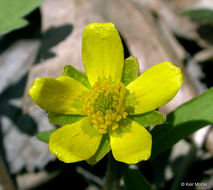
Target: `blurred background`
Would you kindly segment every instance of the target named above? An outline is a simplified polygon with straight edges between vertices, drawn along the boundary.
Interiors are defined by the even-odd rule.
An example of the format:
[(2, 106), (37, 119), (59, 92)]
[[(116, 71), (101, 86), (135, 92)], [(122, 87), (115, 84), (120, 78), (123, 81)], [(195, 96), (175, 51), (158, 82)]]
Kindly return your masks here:
[[(94, 166), (89, 166), (85, 161), (73, 164), (65, 164), (59, 161), (49, 153), (48, 145), (36, 139), (35, 135), (39, 132), (58, 127), (48, 123), (47, 114), (32, 102), (27, 92), (34, 79), (40, 77), (51, 77), (55, 78), (61, 75), (61, 71), (64, 65), (69, 64), (84, 72), (81, 56), (81, 40), (84, 27), (91, 22), (113, 22), (121, 35), (125, 51), (125, 59), (132, 54), (138, 58), (140, 65), (140, 74), (151, 66), (164, 61), (169, 61), (182, 68), (184, 75), (184, 85), (174, 99), (167, 105), (159, 110), (167, 114), (183, 103), (204, 92), (213, 85), (213, 0), (80, 0), (18, 0), (14, 1), (0, 0), (0, 139), (0, 190), (39, 190), (60, 189), (95, 190), (102, 189), (105, 177), (107, 164), (107, 156)], [(213, 130), (211, 126), (206, 126), (184, 140), (179, 141), (174, 147), (153, 160), (141, 163), (137, 167), (151, 184), (159, 189), (185, 189), (179, 185), (184, 181), (203, 182), (213, 186)], [(192, 189), (199, 189), (199, 187), (192, 187)], [(125, 185), (122, 189), (126, 189)]]

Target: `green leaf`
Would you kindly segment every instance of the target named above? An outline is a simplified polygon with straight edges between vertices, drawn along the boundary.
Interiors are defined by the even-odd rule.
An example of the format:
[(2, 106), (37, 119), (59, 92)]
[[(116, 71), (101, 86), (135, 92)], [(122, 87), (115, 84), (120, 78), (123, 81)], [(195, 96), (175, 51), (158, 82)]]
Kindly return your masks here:
[(94, 165), (99, 161), (111, 150), (109, 137), (107, 133), (106, 135), (103, 135), (100, 145), (97, 151), (94, 156), (92, 156), (89, 160), (88, 158), (87, 163), (91, 164), (89, 165)]
[(166, 117), (164, 114), (157, 111), (151, 111), (153, 112), (144, 113), (146, 114), (133, 115), (127, 116), (138, 123), (143, 126), (146, 127), (153, 125), (157, 125), (165, 123)]
[(139, 66), (137, 58), (133, 56), (132, 56), (128, 57), (128, 58), (124, 60), (124, 65), (122, 77), (121, 81), (123, 82), (126, 87), (130, 82), (131, 82), (137, 78), (139, 73)]
[(81, 119), (86, 116), (76, 115), (71, 115), (59, 114), (51, 112), (48, 113), (48, 118), (50, 122), (50, 123), (60, 125), (70, 124), (81, 120)]
[(196, 21), (208, 23), (213, 23), (213, 9), (203, 8), (187, 8), (183, 9), (180, 13), (182, 15), (183, 15), (187, 16)]
[(62, 74), (70, 77), (76, 80), (88, 88), (90, 88), (90, 86), (87, 76), (82, 72), (81, 72), (70, 65), (65, 65), (63, 69)]
[(151, 131), (153, 142), (152, 153), (152, 157), (154, 157), (160, 153), (168, 149), (178, 141), (183, 138), (188, 136), (197, 130), (209, 124), (213, 124), (213, 87), (203, 94), (195, 98), (179, 107), (174, 111), (167, 116), (167, 122), (160, 126), (156, 127)]
[(128, 190), (152, 190), (153, 188), (149, 182), (147, 180), (142, 174), (139, 170), (135, 169), (125, 168), (122, 173), (123, 175), (124, 183), (127, 189)]
[(52, 133), (53, 132), (57, 129), (52, 129), (50, 130), (44, 131), (37, 134), (36, 135), (37, 138), (42, 141), (46, 143), (50, 142), (49, 141), (49, 138)]
[(26, 26), (28, 22), (25, 19), (21, 18), (28, 14), (32, 11), (37, 7), (39, 6), (39, 5), (43, 0), (1, 0), (0, 3), (0, 34), (5, 34), (15, 29), (17, 29)]
[(0, 23), (0, 34), (3, 34), (1, 35), (8, 33), (10, 31), (21, 28), (27, 25), (28, 23), (26, 20), (22, 19), (18, 19), (14, 20), (11, 20), (8, 24), (8, 21), (6, 20)]

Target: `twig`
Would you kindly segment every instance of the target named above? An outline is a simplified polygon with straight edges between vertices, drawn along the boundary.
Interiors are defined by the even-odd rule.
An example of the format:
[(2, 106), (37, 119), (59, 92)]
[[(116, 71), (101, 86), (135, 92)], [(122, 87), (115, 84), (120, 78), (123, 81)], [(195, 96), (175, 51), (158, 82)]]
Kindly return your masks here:
[(0, 156), (0, 178), (2, 183), (5, 190), (16, 190), (15, 184), (14, 184), (8, 171), (6, 165), (5, 167), (5, 163), (1, 155)]
[(93, 182), (102, 187), (103, 185), (103, 181), (98, 177), (86, 170), (81, 167), (77, 167), (76, 170), (76, 171), (87, 179)]

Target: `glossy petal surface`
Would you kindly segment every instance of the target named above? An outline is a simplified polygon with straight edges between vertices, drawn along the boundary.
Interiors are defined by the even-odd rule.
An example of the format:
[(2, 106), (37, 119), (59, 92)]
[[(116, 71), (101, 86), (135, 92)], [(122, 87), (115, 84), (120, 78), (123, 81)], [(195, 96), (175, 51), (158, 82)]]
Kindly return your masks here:
[(168, 103), (177, 93), (181, 86), (183, 82), (183, 76), (180, 68), (173, 65), (172, 63), (168, 62), (163, 62), (152, 67), (145, 72), (127, 86), (127, 88), (131, 94), (128, 98), (131, 105), (131, 106), (135, 108), (129, 113), (132, 114), (140, 114), (155, 110), (155, 109), (160, 107)]
[(56, 79), (48, 78), (40, 78), (36, 79), (32, 85), (29, 90), (29, 93), (34, 102), (38, 105), (43, 109), (52, 112), (56, 113), (69, 114), (80, 114), (80, 111), (83, 105), (82, 100), (81, 102), (81, 97), (87, 93), (88, 89), (80, 83), (73, 79), (67, 76), (61, 76)]
[(49, 148), (50, 152), (54, 155), (60, 160), (66, 163), (78, 162), (79, 161), (86, 160), (93, 156), (97, 150), (99, 146), (102, 136), (102, 135), (97, 132), (90, 124), (85, 121), (85, 119), (82, 119), (81, 121), (71, 124), (66, 125), (60, 128), (51, 134), (49, 141)]
[(107, 134), (103, 135), (103, 136), (98, 149), (96, 153), (89, 159), (87, 161), (90, 165), (94, 165), (100, 160), (111, 150), (109, 137), (108, 134)]
[(112, 150), (113, 155), (116, 160), (122, 162), (129, 164), (132, 164), (137, 163), (142, 160), (146, 160), (150, 158), (151, 152), (152, 138), (150, 134), (144, 127), (133, 121), (129, 119), (127, 120), (126, 120), (121, 124), (117, 130), (113, 131), (110, 130), (110, 142)]
[(106, 78), (104, 79), (110, 78), (114, 81), (120, 81), (122, 73), (124, 60), (124, 56), (122, 43), (118, 32), (112, 23), (92, 23), (87, 25), (83, 33), (82, 46), (82, 57), (85, 69), (86, 69), (87, 76), (91, 85), (92, 85), (100, 78)]

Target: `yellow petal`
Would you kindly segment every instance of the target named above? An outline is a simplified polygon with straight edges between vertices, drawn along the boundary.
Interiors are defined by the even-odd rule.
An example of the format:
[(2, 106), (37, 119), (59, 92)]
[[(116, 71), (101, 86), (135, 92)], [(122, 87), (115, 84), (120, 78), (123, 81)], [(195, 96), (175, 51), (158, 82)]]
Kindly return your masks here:
[(112, 23), (92, 23), (87, 25), (83, 33), (82, 44), (82, 55), (83, 61), (89, 81), (92, 86), (99, 78), (106, 78), (104, 79), (110, 78), (114, 81), (120, 81), (122, 73), (124, 60), (124, 56), (122, 43), (118, 32)]
[(183, 81), (183, 76), (180, 68), (173, 65), (172, 63), (168, 62), (163, 62), (152, 67), (145, 72), (127, 86), (128, 91), (129, 89), (130, 95), (128, 98), (130, 103), (134, 108), (130, 114), (141, 114), (147, 112), (152, 111), (166, 104), (175, 96), (182, 85)]
[(80, 111), (83, 105), (82, 100), (81, 102), (81, 97), (87, 93), (88, 89), (84, 86), (75, 80), (67, 76), (62, 76), (56, 79), (48, 78), (40, 78), (36, 79), (32, 85), (29, 90), (29, 93), (33, 101), (43, 109), (52, 112), (56, 113), (69, 114), (80, 114)]
[(60, 128), (51, 134), (49, 141), (49, 148), (50, 152), (54, 155), (60, 160), (66, 163), (76, 162), (88, 159), (94, 155), (98, 148), (102, 137), (102, 135), (95, 130), (89, 123), (87, 123), (86, 119), (83, 119), (78, 122), (71, 124), (66, 125)]
[(129, 119), (122, 122), (125, 122), (121, 124), (118, 129), (114, 131), (110, 130), (110, 142), (112, 150), (113, 155), (116, 160), (122, 162), (129, 164), (134, 164), (139, 162), (140, 161), (149, 159), (149, 158), (151, 154), (152, 138), (150, 134), (144, 127), (133, 121)]
[(94, 165), (98, 162), (111, 150), (109, 137), (108, 134), (104, 134), (100, 143), (99, 147), (97, 151), (91, 158), (87, 160), (87, 163), (91, 164), (89, 165)]

